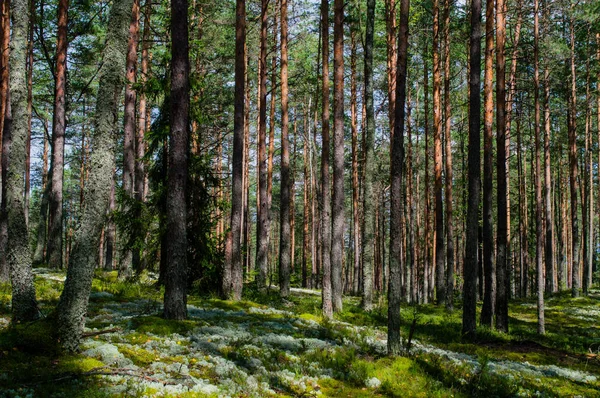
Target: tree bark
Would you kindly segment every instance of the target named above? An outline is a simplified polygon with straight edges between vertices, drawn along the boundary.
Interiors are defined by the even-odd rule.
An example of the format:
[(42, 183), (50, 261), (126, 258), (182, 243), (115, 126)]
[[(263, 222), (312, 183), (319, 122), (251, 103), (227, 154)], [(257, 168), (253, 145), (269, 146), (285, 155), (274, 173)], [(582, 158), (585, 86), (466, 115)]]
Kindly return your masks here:
[(280, 5), (281, 31), (281, 58), (280, 62), (281, 72), (281, 162), (280, 215), (280, 235), (279, 258), (279, 273), (280, 293), (281, 297), (286, 298), (289, 296), (290, 288), (290, 257), (291, 253), (290, 204), (290, 165), (289, 142), (289, 124), (288, 97), (289, 93), (288, 86), (288, 19), (287, 12), (288, 5), (287, 0), (281, 0)]
[(363, 284), (363, 291), (362, 306), (364, 310), (369, 311), (373, 309), (374, 238), (375, 232), (375, 212), (376, 196), (374, 191), (375, 167), (374, 139), (375, 131), (373, 96), (373, 50), (374, 34), (375, 0), (367, 0), (367, 22), (364, 53), (365, 59), (364, 63), (366, 124), (364, 153), (363, 158), (364, 179), (363, 186), (363, 226), (362, 230), (363, 236), (362, 242)]
[[(400, 0), (400, 17), (398, 41), (398, 51), (395, 116), (394, 130), (392, 138), (391, 173), (390, 236), (395, 237), (401, 236), (403, 227), (402, 223), (403, 197), (402, 186), (404, 158), (404, 137), (406, 90), (408, 55), (408, 36), (410, 0)], [(401, 351), (400, 326), (401, 276), (403, 271), (402, 256), (402, 247), (399, 239), (392, 239), (390, 246), (388, 304), (388, 352), (393, 355), (398, 355)]]
[(62, 268), (63, 264), (63, 187), (64, 161), (64, 154), (66, 123), (66, 98), (67, 34), (69, 0), (60, 0), (58, 4), (57, 44), (56, 53), (54, 104), (52, 136), (52, 168), (51, 187), (49, 199), (49, 227), (47, 253), (48, 265), (52, 268)]
[(450, 46), (450, 10), (451, 4), (450, 0), (444, 0), (444, 106), (445, 108), (444, 113), (445, 123), (444, 128), (445, 150), (445, 191), (446, 213), (446, 259), (447, 263), (446, 280), (446, 306), (449, 310), (453, 310), (454, 290), (454, 270), (455, 264), (454, 243), (453, 208), (453, 181), (451, 133), (452, 121), (451, 116), (450, 81), (451, 77)]
[[(123, 166), (123, 180), (122, 184), (123, 190), (129, 200), (133, 199), (135, 186), (136, 130), (135, 122), (136, 114), (136, 89), (133, 87), (137, 79), (137, 47), (139, 32), (139, 19), (140, 9), (139, 0), (134, 0), (132, 8), (131, 19), (129, 29), (128, 44), (126, 62), (126, 80), (124, 105)], [(135, 256), (133, 254), (134, 249), (128, 244), (130, 237), (123, 233), (124, 244), (119, 266), (119, 279), (126, 279), (131, 277), (134, 270), (138, 273), (140, 265), (139, 251)], [(135, 259), (135, 264), (133, 264), (133, 256)], [(127, 208), (126, 203), (123, 207)]]
[(497, 170), (497, 262), (496, 267), (497, 285), (496, 308), (496, 328), (501, 331), (508, 332), (509, 319), (508, 314), (508, 301), (510, 293), (510, 273), (509, 258), (507, 250), (508, 246), (508, 224), (507, 199), (508, 195), (506, 157), (506, 97), (505, 64), (506, 16), (505, 0), (497, 0), (496, 17), (496, 127), (496, 136), (497, 156), (496, 160)]
[(478, 245), (479, 201), (480, 171), (480, 106), (481, 42), (481, 0), (471, 0), (469, 67), (469, 135), (468, 158), (468, 201), (466, 227), (466, 237), (464, 269), (462, 335), (469, 338), (475, 336), (476, 324)]
[(344, 76), (343, 41), (344, 29), (343, 25), (344, 15), (344, 0), (334, 0), (334, 103), (333, 107), (334, 115), (334, 137), (333, 176), (332, 217), (333, 228), (332, 233), (331, 264), (333, 308), (336, 312), (342, 311), (343, 280), (342, 276), (344, 251), (344, 198), (345, 194), (344, 189)]
[(269, 204), (267, 186), (268, 176), (266, 152), (266, 117), (267, 99), (266, 76), (267, 68), (266, 64), (267, 48), (268, 8), (269, 0), (261, 0), (261, 23), (260, 40), (259, 71), (259, 90), (260, 94), (259, 107), (258, 142), (258, 193), (257, 195), (259, 204), (257, 218), (257, 226), (256, 239), (257, 243), (256, 256), (256, 266), (258, 269), (256, 280), (257, 286), (261, 289), (265, 288), (268, 271), (268, 256), (269, 230), (270, 226), (269, 217)]
[(322, 134), (321, 177), (321, 246), (322, 285), (322, 303), (323, 315), (327, 318), (331, 318), (333, 311), (331, 277), (331, 245), (332, 241), (331, 228), (331, 206), (329, 161), (330, 153), (329, 120), (330, 116), (329, 105), (329, 19), (329, 5), (328, 0), (321, 0), (322, 48)]
[(357, 114), (357, 98), (356, 53), (357, 49), (356, 32), (353, 28), (351, 32), (351, 93), (351, 107), (352, 151), (352, 188), (353, 232), (353, 277), (352, 292), (356, 295), (360, 294), (360, 283), (359, 276), (361, 264), (361, 236), (359, 210), (359, 189), (358, 166), (358, 137)]
[(485, 284), (483, 302), (481, 313), (481, 324), (489, 327), (493, 326), (496, 295), (496, 269), (494, 265), (494, 240), (492, 211), (493, 207), (493, 119), (494, 115), (493, 92), (493, 69), (495, 0), (486, 0), (486, 34), (484, 86), (484, 163), (483, 186), (483, 259), (482, 257)]
[(245, 56), (246, 22), (245, 0), (236, 0), (236, 37), (234, 113), (234, 130), (232, 164), (232, 191), (231, 226), (232, 244), (231, 263), (226, 263), (224, 267), (229, 268), (231, 276), (231, 286), (224, 277), (223, 286), (224, 296), (235, 300), (241, 300), (243, 281), (242, 252), (241, 244), (243, 199), (243, 165), (245, 104), (244, 100), (245, 94), (245, 78), (246, 60)]
[[(571, 85), (568, 110), (568, 128), (570, 172), (571, 213), (572, 255), (572, 283), (571, 288), (573, 297), (578, 297), (580, 293), (580, 269), (579, 248), (580, 244), (578, 214), (579, 208), (578, 193), (579, 189), (578, 174), (577, 145), (577, 104), (575, 54), (575, 36), (574, 17), (571, 17), (570, 26), (570, 44), (571, 54), (570, 59)], [(574, 7), (572, 3), (571, 12)]]
[(104, 62), (99, 73), (99, 86), (94, 123), (93, 141), (94, 149), (91, 154), (89, 179), (85, 191), (86, 203), (81, 220), (81, 227), (75, 232), (65, 284), (57, 309), (57, 317), (55, 327), (60, 343), (65, 349), (73, 351), (78, 348), (82, 333), (92, 280), (100, 234), (108, 205), (110, 192), (106, 189), (110, 184), (115, 161), (114, 154), (117, 126), (116, 122), (118, 106), (117, 99), (123, 87), (122, 79), (124, 74), (128, 25), (131, 16), (132, 0), (114, 1), (110, 12), (109, 25), (104, 53)]

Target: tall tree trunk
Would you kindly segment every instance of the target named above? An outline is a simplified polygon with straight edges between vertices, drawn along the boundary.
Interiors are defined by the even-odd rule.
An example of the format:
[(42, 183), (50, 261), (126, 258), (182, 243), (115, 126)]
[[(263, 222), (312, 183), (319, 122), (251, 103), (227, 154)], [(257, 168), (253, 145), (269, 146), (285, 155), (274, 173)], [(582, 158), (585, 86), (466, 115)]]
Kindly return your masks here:
[[(129, 30), (128, 45), (126, 63), (126, 80), (124, 105), (123, 168), (123, 191), (129, 200), (134, 198), (135, 181), (136, 135), (136, 89), (134, 88), (137, 78), (137, 49), (139, 30), (140, 0), (134, 0), (133, 5)], [(123, 233), (123, 238), (125, 242), (120, 260), (119, 271), (119, 278), (124, 279), (131, 277), (133, 271), (140, 272), (140, 258), (138, 249), (134, 256), (132, 247), (128, 244), (130, 237)]]
[(40, 316), (35, 296), (35, 288), (33, 284), (32, 263), (28, 237), (28, 231), (25, 219), (23, 175), (25, 171), (26, 155), (26, 140), (28, 133), (26, 65), (29, 15), (28, 4), (27, 0), (13, 0), (11, 4), (12, 26), (12, 34), (10, 43), (9, 100), (5, 115), (5, 140), (7, 144), (3, 149), (3, 158), (6, 158), (3, 169), (3, 183), (6, 187), (6, 208), (8, 238), (7, 243), (7, 256), (12, 286), (12, 322), (15, 324), (36, 319)]
[(267, 42), (268, 14), (268, 6), (269, 0), (261, 0), (261, 20), (260, 43), (259, 68), (259, 90), (260, 94), (259, 107), (258, 142), (258, 192), (257, 196), (259, 204), (257, 218), (257, 225), (256, 240), (257, 244), (256, 255), (256, 267), (259, 269), (256, 277), (257, 286), (262, 289), (266, 286), (266, 282), (268, 270), (268, 242), (270, 224), (269, 219), (269, 211), (267, 185), (268, 176), (266, 152), (266, 113), (267, 101), (266, 76), (267, 68), (266, 64)]
[(497, 254), (496, 275), (497, 279), (496, 314), (496, 328), (501, 331), (508, 332), (508, 300), (510, 292), (510, 273), (509, 258), (507, 250), (508, 244), (508, 224), (507, 201), (508, 195), (506, 157), (506, 93), (505, 70), (506, 8), (504, 0), (497, 0), (496, 19), (496, 111), (497, 179)]
[(151, 121), (148, 117), (147, 97), (145, 90), (145, 85), (148, 81), (149, 67), (149, 52), (151, 43), (150, 36), (150, 17), (152, 9), (151, 0), (146, 0), (144, 12), (144, 17), (142, 39), (141, 70), (139, 77), (139, 82), (142, 89), (139, 93), (138, 124), (136, 139), (135, 181), (135, 192), (137, 201), (142, 202), (146, 200), (146, 175), (144, 159), (146, 150), (145, 145), (145, 135), (147, 131), (146, 125)]
[(361, 261), (361, 250), (359, 206), (359, 190), (358, 165), (358, 137), (357, 114), (357, 97), (356, 54), (357, 48), (356, 35), (356, 31), (352, 28), (351, 33), (351, 105), (352, 153), (352, 181), (353, 239), (353, 271), (353, 277), (352, 292), (357, 295), (360, 293), (359, 281), (359, 277)]
[(445, 303), (446, 297), (445, 259), (444, 244), (444, 224), (442, 190), (442, 137), (441, 76), (441, 64), (439, 46), (440, 39), (439, 28), (440, 23), (439, 16), (439, 0), (433, 0), (433, 102), (434, 124), (434, 170), (435, 182), (434, 186), (435, 206), (435, 255), (436, 297), (436, 301), (438, 305)]
[(494, 265), (494, 240), (492, 207), (493, 209), (493, 118), (494, 114), (493, 99), (493, 69), (495, 0), (486, 0), (486, 34), (484, 88), (484, 163), (483, 186), (483, 258), (482, 258), (485, 281), (483, 304), (481, 312), (481, 324), (489, 327), (493, 326), (496, 295), (496, 269)]
[[(0, 142), (1, 144), (4, 130), (5, 113), (8, 102), (9, 80), (9, 55), (10, 33), (10, 14), (11, 0), (2, 0), (0, 7), (0, 91)], [(3, 151), (3, 149), (0, 149), (0, 156)], [(0, 166), (1, 169), (4, 166)]]
[(241, 244), (243, 201), (243, 165), (245, 104), (245, 74), (246, 64), (245, 51), (246, 29), (246, 17), (245, 0), (236, 0), (236, 38), (235, 71), (234, 119), (233, 156), (231, 204), (231, 232), (232, 244), (231, 263), (225, 265), (231, 276), (231, 284), (224, 278), (222, 289), (225, 297), (237, 300), (241, 299), (243, 283), (242, 251)]
[(30, 168), (31, 164), (31, 148), (32, 118), (33, 96), (33, 69), (34, 59), (33, 55), (35, 16), (35, 2), (30, 0), (29, 3), (29, 23), (27, 47), (27, 121), (26, 153), (25, 170), (24, 202), (25, 220), (26, 224), (29, 229), (29, 214), (30, 198), (31, 172)]
[(582, 192), (582, 197), (583, 245), (583, 260), (584, 264), (583, 271), (583, 293), (588, 296), (592, 280), (593, 256), (592, 242), (593, 240), (593, 193), (592, 154), (591, 117), (590, 71), (590, 59), (592, 56), (589, 42), (590, 26), (588, 26), (587, 36), (586, 41), (587, 45), (586, 70), (586, 101), (585, 108), (586, 112), (585, 119), (585, 154), (583, 158), (584, 181), (582, 186), (585, 192)]
[(471, 337), (475, 335), (476, 325), (478, 246), (479, 204), (480, 174), (480, 103), (481, 45), (481, 0), (471, 0), (469, 67), (469, 135), (468, 158), (468, 202), (466, 224), (466, 236), (464, 269), (462, 333), (465, 337)]
[(363, 226), (362, 231), (363, 237), (362, 242), (363, 284), (362, 288), (363, 292), (362, 306), (367, 312), (373, 309), (374, 238), (375, 232), (375, 210), (376, 198), (374, 190), (374, 178), (376, 169), (374, 147), (375, 124), (373, 98), (373, 48), (374, 36), (375, 0), (367, 0), (367, 23), (365, 40), (364, 57), (365, 98), (366, 120), (365, 142), (363, 158), (364, 177), (363, 188)]
[[(550, 73), (548, 60), (544, 67), (544, 190), (545, 212), (545, 269), (546, 273), (545, 284), (545, 292), (552, 293), (556, 291), (554, 265), (554, 255), (553, 251), (554, 243), (554, 222), (552, 205), (551, 178), (550, 138), (551, 132), (550, 107)], [(548, 25), (548, 9), (549, 5), (545, 5), (545, 11), (544, 21), (546, 28)]]
[(333, 181), (332, 214), (332, 237), (331, 260), (332, 288), (333, 307), (334, 311), (341, 311), (343, 290), (342, 277), (344, 249), (344, 131), (344, 78), (343, 39), (344, 29), (343, 25), (344, 15), (344, 0), (334, 0), (334, 103), (333, 107), (334, 115), (334, 132)]
[(49, 227), (47, 252), (48, 264), (51, 268), (63, 268), (63, 189), (64, 154), (66, 123), (66, 90), (67, 28), (69, 0), (60, 0), (58, 4), (57, 44), (56, 55), (54, 102), (52, 137), (52, 180), (49, 201)]
[[(268, 208), (267, 212), (269, 219), (268, 231), (269, 230), (267, 243), (270, 247), (271, 239), (271, 221), (273, 215), (271, 211), (272, 207), (273, 166), (275, 144), (275, 111), (277, 88), (277, 56), (278, 34), (278, 26), (277, 11), (280, 4), (280, 0), (276, 0), (273, 4), (273, 36), (271, 66), (270, 106), (269, 125), (269, 135), (267, 188)], [(271, 256), (267, 250), (267, 263), (270, 265)]]
[(96, 252), (104, 219), (108, 205), (110, 192), (105, 187), (110, 186), (115, 161), (113, 149), (115, 142), (115, 136), (118, 105), (117, 99), (123, 88), (122, 78), (125, 72), (126, 46), (133, 0), (121, 0), (114, 2), (109, 15), (109, 26), (104, 53), (104, 62), (99, 74), (99, 80), (96, 109), (94, 120), (94, 130), (92, 138), (94, 149), (91, 154), (89, 179), (85, 189), (86, 204), (81, 219), (81, 226), (76, 231), (73, 238), (73, 248), (70, 256), (65, 285), (57, 307), (56, 333), (61, 345), (72, 352), (78, 348), (82, 333), (95, 264)]
[[(305, 110), (303, 117), (304, 126), (303, 131), (303, 232), (302, 255), (302, 268), (301, 272), (302, 276), (302, 287), (305, 288), (309, 287), (308, 278), (309, 239), (310, 212), (309, 200), (311, 188), (309, 171), (309, 134), (308, 129), (310, 114), (310, 105)], [(311, 256), (311, 262), (314, 261)]]
[(431, 289), (430, 283), (431, 257), (430, 238), (431, 234), (430, 219), (430, 184), (429, 163), (430, 159), (429, 140), (429, 74), (427, 65), (427, 41), (426, 41), (423, 55), (424, 63), (424, 91), (425, 95), (424, 102), (424, 117), (425, 143), (424, 147), (425, 153), (425, 190), (424, 217), (425, 221), (424, 242), (423, 282), (423, 287), (424, 291), (423, 300), (424, 304), (428, 303)]
[[(579, 188), (578, 175), (577, 142), (577, 104), (576, 81), (575, 50), (575, 36), (574, 17), (571, 15), (570, 28), (570, 44), (571, 54), (570, 58), (571, 78), (571, 85), (568, 110), (568, 118), (569, 122), (568, 126), (570, 173), (571, 213), (572, 255), (572, 297), (578, 297), (580, 293), (580, 269), (579, 248), (580, 244), (578, 214), (579, 209), (578, 192)], [(571, 13), (573, 10), (573, 4), (571, 4)]]
[[(167, 319), (181, 320), (187, 317), (186, 297), (187, 283), (187, 213), (186, 198), (189, 143), (189, 76), (190, 69), (189, 58), (188, 0), (171, 0), (171, 24), (172, 46), (170, 105), (170, 127), (167, 181), (166, 220), (167, 244), (166, 251), (168, 256), (166, 266), (164, 304), (163, 316)], [(243, 36), (240, 41), (236, 28), (236, 60), (242, 64), (241, 78), (238, 71), (239, 66), (236, 61), (236, 99), (243, 101), (244, 75), (243, 71), (244, 61), (243, 53), (239, 54), (239, 46), (243, 47)], [(239, 264), (239, 228), (234, 236), (233, 244), (238, 246), (237, 262), (233, 259), (233, 264)], [(236, 127), (243, 126), (243, 107), (241, 114), (235, 112)], [(238, 141), (233, 152), (240, 158)], [(240, 187), (238, 182), (237, 193), (234, 197), (241, 199)], [(240, 18), (238, 14), (237, 22), (244, 24), (245, 14)], [(239, 178), (239, 163), (234, 169), (234, 174)], [(235, 198), (232, 208), (239, 211), (239, 201), (237, 208)], [(237, 91), (241, 79), (241, 92)], [(236, 112), (240, 109), (236, 105)], [(232, 214), (232, 223), (235, 218)]]
[(288, 22), (287, 18), (288, 6), (287, 0), (281, 0), (280, 5), (281, 29), (281, 101), (281, 161), (280, 218), (279, 272), (280, 294), (283, 298), (289, 297), (290, 287), (290, 258), (291, 252), (290, 205), (290, 165), (289, 142), (288, 132), (289, 128), (288, 95), (289, 95), (288, 84)]
[[(394, 131), (392, 137), (391, 172), (390, 237), (400, 237), (403, 228), (401, 216), (403, 195), (402, 188), (404, 157), (404, 137), (406, 90), (408, 55), (408, 36), (410, 0), (400, 0), (400, 17), (398, 41), (398, 52), (395, 117)], [(401, 243), (399, 239), (392, 239), (390, 246), (388, 304), (388, 352), (393, 355), (397, 355), (401, 352), (400, 323), (401, 277), (403, 268)]]
[(331, 245), (332, 241), (331, 228), (331, 220), (330, 216), (331, 212), (330, 175), (329, 166), (330, 150), (329, 121), (330, 116), (329, 85), (329, 5), (328, 0), (321, 0), (322, 48), (322, 135), (321, 176), (321, 245), (322, 287), (322, 303), (323, 315), (327, 318), (331, 318), (333, 311), (331, 277)]
[(543, 255), (542, 194), (541, 164), (540, 159), (541, 155), (540, 138), (540, 108), (539, 91), (540, 87), (539, 78), (539, 0), (534, 0), (534, 107), (535, 163), (535, 186), (536, 204), (535, 208), (536, 220), (536, 266), (537, 288), (537, 298), (538, 334), (545, 334), (544, 308), (544, 286), (543, 263)]
[(446, 183), (445, 188), (446, 216), (446, 259), (447, 263), (446, 280), (446, 306), (449, 310), (453, 310), (454, 288), (454, 269), (455, 265), (454, 242), (453, 209), (453, 180), (451, 134), (452, 121), (451, 116), (450, 81), (451, 77), (450, 46), (450, 10), (451, 4), (450, 0), (444, 0), (444, 109), (445, 124), (444, 128), (445, 150), (445, 179)]

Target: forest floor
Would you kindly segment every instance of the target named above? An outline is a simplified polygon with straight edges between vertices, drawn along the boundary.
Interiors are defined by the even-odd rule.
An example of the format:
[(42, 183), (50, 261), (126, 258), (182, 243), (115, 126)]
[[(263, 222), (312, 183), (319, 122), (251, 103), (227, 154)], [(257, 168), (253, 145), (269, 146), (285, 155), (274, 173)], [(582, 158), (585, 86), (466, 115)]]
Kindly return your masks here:
[[(402, 306), (403, 336), (407, 336), (414, 323), (414, 335), (409, 353), (401, 357), (386, 357), (386, 308), (384, 304), (368, 314), (360, 309), (358, 297), (346, 297), (343, 311), (327, 322), (320, 315), (320, 295), (301, 289), (294, 289), (289, 300), (280, 300), (277, 290), (263, 295), (248, 288), (241, 303), (191, 295), (188, 304), (189, 321), (167, 321), (161, 318), (162, 293), (153, 287), (154, 280), (146, 275), (137, 283), (118, 282), (115, 273), (99, 273), (95, 276), (81, 354), (61, 354), (49, 335), (49, 322), (43, 321), (9, 327), (10, 285), (0, 285), (0, 397), (106, 397), (110, 396), (229, 397), (312, 396), (351, 397), (389, 396), (408, 397), (482, 396), (487, 398), (516, 396), (529, 397), (563, 396), (600, 397), (600, 290), (587, 297), (572, 299), (565, 293), (546, 300), (546, 336), (536, 335), (536, 306), (532, 300), (514, 300), (510, 307), (511, 334), (501, 334), (480, 327), (476, 342), (461, 341), (461, 308), (450, 313), (432, 305)], [(65, 274), (36, 268), (36, 286), (42, 312), (48, 315), (57, 303)]]

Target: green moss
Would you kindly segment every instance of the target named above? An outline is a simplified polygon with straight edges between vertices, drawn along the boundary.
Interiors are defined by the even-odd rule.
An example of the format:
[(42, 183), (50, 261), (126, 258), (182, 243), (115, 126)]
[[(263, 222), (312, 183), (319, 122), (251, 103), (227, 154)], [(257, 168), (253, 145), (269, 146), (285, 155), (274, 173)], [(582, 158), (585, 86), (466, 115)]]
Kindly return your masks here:
[(138, 333), (145, 334), (149, 333), (164, 336), (174, 334), (172, 333), (184, 334), (194, 329), (198, 325), (193, 321), (177, 321), (169, 320), (156, 316), (146, 316), (132, 319), (130, 327)]

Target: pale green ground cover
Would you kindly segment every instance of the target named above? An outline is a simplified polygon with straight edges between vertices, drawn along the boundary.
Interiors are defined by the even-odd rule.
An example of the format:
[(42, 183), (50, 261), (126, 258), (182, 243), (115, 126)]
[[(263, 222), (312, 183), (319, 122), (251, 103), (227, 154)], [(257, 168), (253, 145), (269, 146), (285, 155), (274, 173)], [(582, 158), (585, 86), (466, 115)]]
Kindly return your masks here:
[[(161, 292), (152, 287), (153, 277), (146, 275), (137, 283), (117, 282), (115, 273), (99, 273), (94, 282), (82, 352), (77, 355), (61, 355), (49, 334), (48, 321), (8, 328), (9, 285), (0, 286), (0, 396), (106, 397), (110, 396), (229, 397), (312, 396), (361, 397), (379, 396), (426, 397), (582, 396), (589, 397), (600, 396), (600, 362), (596, 356), (600, 347), (600, 331), (597, 321), (600, 310), (600, 300), (595, 292), (589, 297), (572, 300), (564, 294), (547, 300), (547, 336), (536, 337), (535, 307), (530, 300), (511, 303), (511, 334), (506, 336), (480, 328), (478, 341), (466, 343), (460, 339), (460, 309), (450, 313), (433, 306), (403, 307), (403, 335), (407, 336), (413, 318), (417, 318), (412, 348), (407, 356), (392, 359), (386, 356), (385, 305), (368, 314), (359, 309), (357, 298), (345, 298), (345, 310), (332, 321), (324, 321), (320, 315), (320, 296), (296, 289), (288, 302), (279, 299), (276, 291), (266, 295), (246, 288), (245, 301), (237, 303), (193, 295), (189, 299), (189, 320), (180, 323), (161, 319)], [(37, 294), (46, 315), (51, 312), (61, 290), (64, 274), (38, 268), (36, 279)]]

